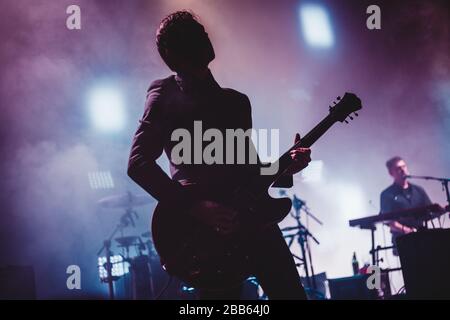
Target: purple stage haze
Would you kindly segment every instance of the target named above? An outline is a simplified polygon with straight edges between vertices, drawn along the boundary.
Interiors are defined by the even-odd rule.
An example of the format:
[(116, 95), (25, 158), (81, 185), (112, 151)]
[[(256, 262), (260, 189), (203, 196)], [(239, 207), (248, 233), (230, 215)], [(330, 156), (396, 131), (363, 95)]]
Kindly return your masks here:
[[(346, 91), (355, 92), (364, 103), (358, 119), (348, 124), (337, 125), (312, 147), (312, 159), (323, 161), (322, 180), (314, 182), (304, 181), (299, 174), (291, 191), (306, 200), (312, 212), (325, 223), (322, 227), (309, 219), (309, 228), (322, 244), (311, 246), (316, 273), (325, 272), (332, 278), (352, 275), (351, 260), (354, 250), (361, 262), (369, 261), (370, 236), (368, 232), (348, 227), (348, 220), (378, 213), (380, 192), (392, 182), (384, 165), (391, 156), (400, 155), (407, 161), (411, 174), (450, 177), (450, 83), (449, 6), (447, 1), (376, 1), (381, 9), (381, 30), (368, 30), (366, 8), (374, 1), (313, 1), (327, 9), (334, 37), (333, 46), (326, 48), (312, 48), (304, 40), (299, 19), (299, 7), (308, 1), (266, 1), (218, 0), (214, 1), (112, 0), (45, 1), (3, 0), (0, 21), (1, 48), (0, 53), (1, 148), (0, 175), (0, 265), (33, 265), (36, 271), (38, 298), (106, 297), (107, 287), (98, 280), (96, 253), (117, 224), (122, 210), (100, 208), (96, 203), (101, 198), (128, 191), (144, 194), (126, 175), (131, 140), (143, 111), (146, 90), (152, 81), (172, 74), (159, 57), (155, 44), (155, 31), (164, 15), (176, 10), (192, 9), (204, 24), (215, 48), (216, 58), (210, 66), (219, 84), (247, 93), (252, 103), (254, 128), (280, 129), (280, 152), (292, 144), (296, 132), (304, 134), (327, 114), (330, 103)], [(125, 103), (126, 122), (122, 131), (111, 133), (97, 131), (90, 123), (87, 100), (91, 89), (105, 84), (122, 92)], [(94, 171), (110, 171), (114, 182), (114, 189), (91, 190), (87, 173)], [(83, 275), (81, 292), (66, 289), (66, 267), (73, 264), (80, 265)], [(129, 228), (126, 234), (138, 234), (147, 231), (154, 203), (138, 208), (139, 218), (135, 229)], [(66, 7), (75, 3), (81, 7), (82, 30), (67, 30), (66, 25)], [(444, 205), (446, 200), (439, 183), (417, 182), (425, 188), (433, 201)], [(379, 228), (376, 238), (391, 243), (388, 229)], [(398, 260), (388, 253), (385, 266), (397, 267)], [(164, 157), (159, 163), (167, 169), (167, 162)], [(288, 218), (281, 225), (290, 225), (294, 222)], [(445, 226), (450, 227), (448, 217)]]

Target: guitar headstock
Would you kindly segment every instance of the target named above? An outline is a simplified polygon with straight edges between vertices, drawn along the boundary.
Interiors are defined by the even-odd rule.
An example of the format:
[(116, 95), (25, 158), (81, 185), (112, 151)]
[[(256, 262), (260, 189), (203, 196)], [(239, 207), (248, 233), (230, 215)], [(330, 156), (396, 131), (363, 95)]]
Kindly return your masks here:
[(348, 116), (350, 120), (353, 120), (352, 113), (356, 116), (358, 116), (357, 110), (358, 112), (362, 107), (361, 101), (355, 94), (346, 92), (342, 98), (338, 96), (337, 98), (338, 102), (334, 102), (334, 106), (330, 106), (330, 115), (336, 119), (336, 121), (344, 122), (348, 123), (347, 118)]

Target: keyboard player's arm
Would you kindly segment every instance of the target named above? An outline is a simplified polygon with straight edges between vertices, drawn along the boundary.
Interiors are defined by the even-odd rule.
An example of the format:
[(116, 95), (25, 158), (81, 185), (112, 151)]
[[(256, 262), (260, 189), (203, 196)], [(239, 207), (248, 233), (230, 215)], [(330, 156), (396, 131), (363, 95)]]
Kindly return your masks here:
[[(384, 224), (388, 226), (389, 226), (392, 233), (397, 233), (406, 234), (417, 231), (415, 228), (411, 228), (400, 223), (401, 222), (395, 221), (391, 221)], [(389, 212), (393, 210), (392, 205), (391, 207), (390, 202), (385, 195), (381, 194), (380, 201), (380, 205), (381, 213), (384, 213)]]
[(385, 223), (386, 226), (387, 224), (390, 228), (391, 232), (396, 233), (400, 233), (407, 234), (412, 232), (416, 232), (418, 230), (415, 228), (411, 228), (402, 224), (397, 221), (393, 221)]

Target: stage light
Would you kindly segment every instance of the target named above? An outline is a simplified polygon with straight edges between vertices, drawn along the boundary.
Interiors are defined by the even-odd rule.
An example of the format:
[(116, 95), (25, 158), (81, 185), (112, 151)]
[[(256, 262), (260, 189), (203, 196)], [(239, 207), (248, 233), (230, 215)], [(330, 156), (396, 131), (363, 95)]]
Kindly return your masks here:
[(116, 132), (122, 130), (125, 124), (125, 112), (124, 99), (120, 91), (112, 86), (100, 86), (102, 87), (97, 87), (91, 90), (88, 97), (88, 106), (92, 123), (98, 130), (109, 132)]
[[(115, 277), (120, 277), (128, 273), (129, 273), (129, 263), (125, 261), (124, 261), (123, 257), (119, 255), (115, 255), (110, 257), (112, 267), (111, 272), (112, 276)], [(107, 276), (107, 271), (105, 267), (106, 267), (107, 259), (106, 257), (99, 257), (98, 260), (99, 274), (100, 278), (102, 281), (106, 281), (108, 277)]]
[(89, 182), (91, 189), (97, 190), (98, 189), (110, 189), (114, 188), (114, 184), (112, 176), (110, 171), (98, 171), (94, 172), (89, 172), (88, 175)]
[(327, 48), (333, 46), (334, 40), (330, 20), (328, 15), (325, 9), (319, 5), (311, 4), (306, 4), (301, 6), (300, 11), (300, 19), (302, 32), (305, 39), (307, 43), (313, 47), (323, 48)]

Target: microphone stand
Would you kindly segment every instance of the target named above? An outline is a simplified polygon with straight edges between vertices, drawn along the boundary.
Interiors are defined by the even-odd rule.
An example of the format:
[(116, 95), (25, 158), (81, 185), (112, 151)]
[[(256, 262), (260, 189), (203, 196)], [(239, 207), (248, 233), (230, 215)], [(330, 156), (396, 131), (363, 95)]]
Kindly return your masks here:
[[(306, 207), (306, 203), (294, 195), (292, 202), (294, 210), (294, 214), (291, 214), (297, 222), (297, 226), (284, 228), (280, 231), (284, 231), (299, 230), (295, 233), (284, 237), (291, 238), (288, 245), (291, 246), (293, 242), (295, 237), (297, 236), (297, 241), (299, 245), (301, 250), (302, 256), (301, 258), (295, 255), (293, 255), (296, 259), (300, 260), (304, 267), (306, 277), (305, 277), (309, 288), (311, 288), (311, 277), (312, 275), (312, 288), (314, 293), (316, 293), (317, 287), (316, 280), (314, 276), (314, 271), (312, 261), (311, 252), (308, 240), (308, 237), (311, 237), (317, 244), (321, 244), (319, 242), (309, 231), (301, 222), (300, 217), (301, 210), (303, 209), (306, 214), (314, 219), (318, 223), (323, 226), (323, 224), (320, 220), (310, 213), (309, 209)], [(286, 192), (281, 190), (279, 195), (286, 196)], [(310, 277), (310, 273), (309, 268), (311, 271), (311, 275)]]
[(303, 209), (305, 213), (320, 225), (323, 225), (323, 222), (321, 221), (315, 216), (311, 213), (309, 208), (304, 201), (296, 197), (296, 195), (294, 195), (293, 199), (293, 203), (294, 209), (296, 206)]
[(445, 191), (447, 199), (447, 202), (446, 211), (450, 211), (450, 195), (449, 188), (448, 183), (449, 185), (450, 179), (448, 178), (442, 178), (427, 176), (423, 176), (407, 175), (407, 178), (415, 179), (430, 180), (437, 181), (441, 182), (442, 186), (442, 190)]

